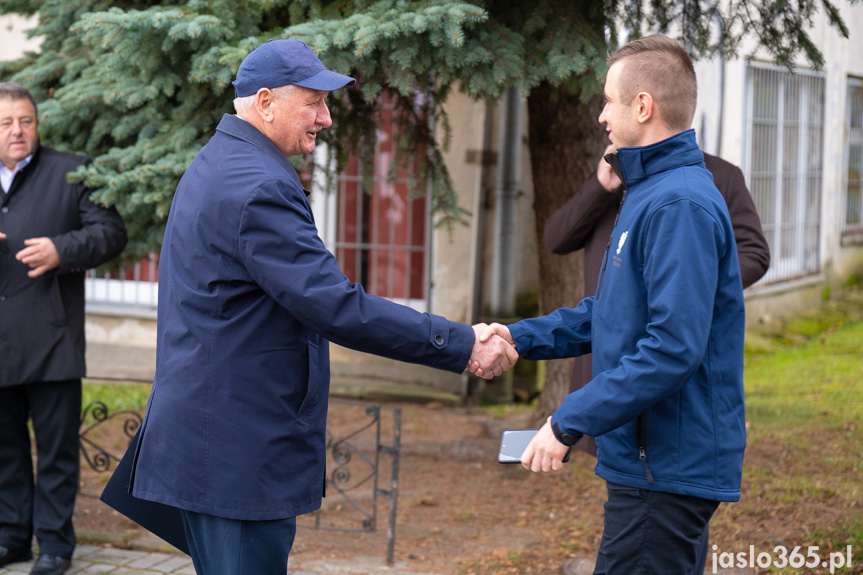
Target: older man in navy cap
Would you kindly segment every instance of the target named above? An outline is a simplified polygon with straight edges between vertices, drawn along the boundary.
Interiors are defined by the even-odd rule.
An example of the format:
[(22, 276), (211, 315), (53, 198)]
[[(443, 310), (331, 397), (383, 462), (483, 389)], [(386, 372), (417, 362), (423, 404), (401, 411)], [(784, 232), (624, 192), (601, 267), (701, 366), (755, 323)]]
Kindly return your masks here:
[(327, 70), (307, 45), (296, 40), (275, 40), (256, 49), (241, 63), (235, 83), (237, 116), (225, 115), (213, 136), (190, 165), (176, 190), (160, 256), (157, 368), (131, 478), (131, 495), (179, 508), (197, 573), (209, 575), (284, 575), (296, 528), (295, 516), (319, 509), (324, 486), (325, 432), (329, 378), (328, 340), (365, 352), (461, 373), (471, 360), (479, 363), (484, 373), (498, 375), (517, 360), (517, 353), (500, 338), (483, 345), (475, 336), (476, 328), (417, 311), (365, 293), (360, 285), (350, 283), (319, 238), (307, 196), (287, 157), (313, 151), (318, 132), (332, 123), (325, 100), (330, 91), (355, 84), (355, 79)]

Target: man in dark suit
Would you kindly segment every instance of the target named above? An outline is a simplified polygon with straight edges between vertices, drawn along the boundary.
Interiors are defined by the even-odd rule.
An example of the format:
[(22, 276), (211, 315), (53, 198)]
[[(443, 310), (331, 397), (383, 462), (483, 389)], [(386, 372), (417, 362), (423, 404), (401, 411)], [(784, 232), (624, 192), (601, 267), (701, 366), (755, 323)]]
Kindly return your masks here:
[(330, 91), (355, 84), (355, 79), (327, 70), (307, 45), (295, 40), (275, 40), (255, 49), (241, 64), (234, 83), (236, 115), (224, 115), (214, 135), (190, 165), (176, 190), (160, 256), (157, 368), (131, 479), (132, 496), (179, 508), (197, 573), (224, 574), (284, 575), (296, 528), (296, 516), (319, 509), (325, 481), (325, 430), (329, 381), (328, 339), (344, 347), (461, 373), (472, 358), (497, 376), (517, 359), (515, 351), (499, 338), (486, 347), (475, 340), (475, 328), (416, 311), (364, 292), (361, 285), (350, 283), (320, 239), (307, 196), (287, 157), (313, 151), (318, 131), (332, 124), (325, 99)]
[[(583, 265), (585, 296), (593, 295), (606, 246), (609, 240), (624, 192), (622, 183), (604, 157), (599, 162), (597, 171), (571, 199), (548, 219), (544, 232), (545, 245), (554, 253), (561, 256), (584, 248), (584, 261)], [(716, 156), (704, 154), (705, 166), (713, 175), (715, 184), (726, 202), (734, 231), (743, 285), (746, 289), (764, 276), (769, 266), (770, 258), (769, 246), (763, 234), (760, 220), (741, 171), (738, 167)], [(592, 372), (592, 355), (587, 354), (574, 358), (570, 384), (570, 394), (590, 382)], [(596, 456), (596, 442), (592, 436), (583, 436), (576, 444), (577, 448)], [(706, 530), (699, 551), (699, 558), (694, 573), (703, 570), (708, 548), (708, 535)], [(613, 152), (613, 146), (608, 146), (604, 155)]]
[[(84, 272), (119, 255), (127, 241), (125, 227), (116, 210), (92, 203), (87, 187), (68, 183), (66, 175), (88, 161), (83, 157), (60, 153), (39, 144), (36, 101), (26, 89), (15, 83), (0, 83), (0, 302), (0, 506), (0, 566), (30, 559), (33, 533), (38, 540), (40, 553), (31, 575), (59, 575), (67, 569), (76, 543), (72, 521), (78, 474), (78, 433), (81, 411), (81, 379), (85, 374), (84, 303)], [(37, 450), (37, 479), (34, 485), (28, 419), (32, 421)]]

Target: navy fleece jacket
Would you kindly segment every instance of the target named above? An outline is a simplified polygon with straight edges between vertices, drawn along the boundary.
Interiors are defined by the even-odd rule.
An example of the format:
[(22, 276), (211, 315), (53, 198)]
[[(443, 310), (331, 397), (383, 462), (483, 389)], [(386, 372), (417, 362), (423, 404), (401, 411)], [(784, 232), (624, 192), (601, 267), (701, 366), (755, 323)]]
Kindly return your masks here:
[(742, 373), (745, 314), (741, 278), (733, 232), (727, 208), (704, 163), (692, 129), (649, 146), (618, 149), (617, 165), (628, 190), (603, 263), (595, 297), (587, 297), (575, 308), (563, 308), (543, 317), (525, 320), (509, 326), (520, 354), (527, 359), (551, 359), (593, 352), (593, 378), (586, 386), (568, 396), (552, 418), (564, 431), (595, 435), (598, 448), (597, 475), (615, 484), (724, 501), (739, 500), (743, 456), (746, 439)]

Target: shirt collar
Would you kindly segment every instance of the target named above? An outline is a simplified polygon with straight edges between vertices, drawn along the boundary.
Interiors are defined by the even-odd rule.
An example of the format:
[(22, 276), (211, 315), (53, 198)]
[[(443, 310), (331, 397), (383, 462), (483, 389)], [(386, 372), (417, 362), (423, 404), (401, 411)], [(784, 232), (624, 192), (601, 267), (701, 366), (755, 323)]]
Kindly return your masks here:
[(15, 168), (11, 170), (0, 162), (0, 185), (4, 192), (8, 193), (15, 175), (16, 174), (29, 164), (33, 157), (32, 153), (16, 164)]

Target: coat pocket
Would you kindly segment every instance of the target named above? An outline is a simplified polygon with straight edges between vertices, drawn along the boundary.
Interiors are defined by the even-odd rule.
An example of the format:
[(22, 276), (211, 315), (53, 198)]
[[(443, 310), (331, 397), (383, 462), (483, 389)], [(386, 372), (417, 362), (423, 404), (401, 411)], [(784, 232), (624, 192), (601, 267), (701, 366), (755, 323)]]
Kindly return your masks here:
[(59, 326), (65, 326), (69, 323), (58, 278), (55, 273), (51, 279), (51, 284), (49, 288), (50, 292), (51, 320), (52, 325)]
[[(307, 356), (308, 362), (307, 391), (297, 415), (297, 422), (306, 427), (317, 425), (315, 418), (320, 411), (321, 395), (327, 393), (327, 387), (324, 380), (328, 375), (328, 367), (321, 362), (328, 362), (328, 357), (322, 357), (322, 350), (316, 343), (308, 342)], [(324, 396), (324, 405), (326, 399)]]

